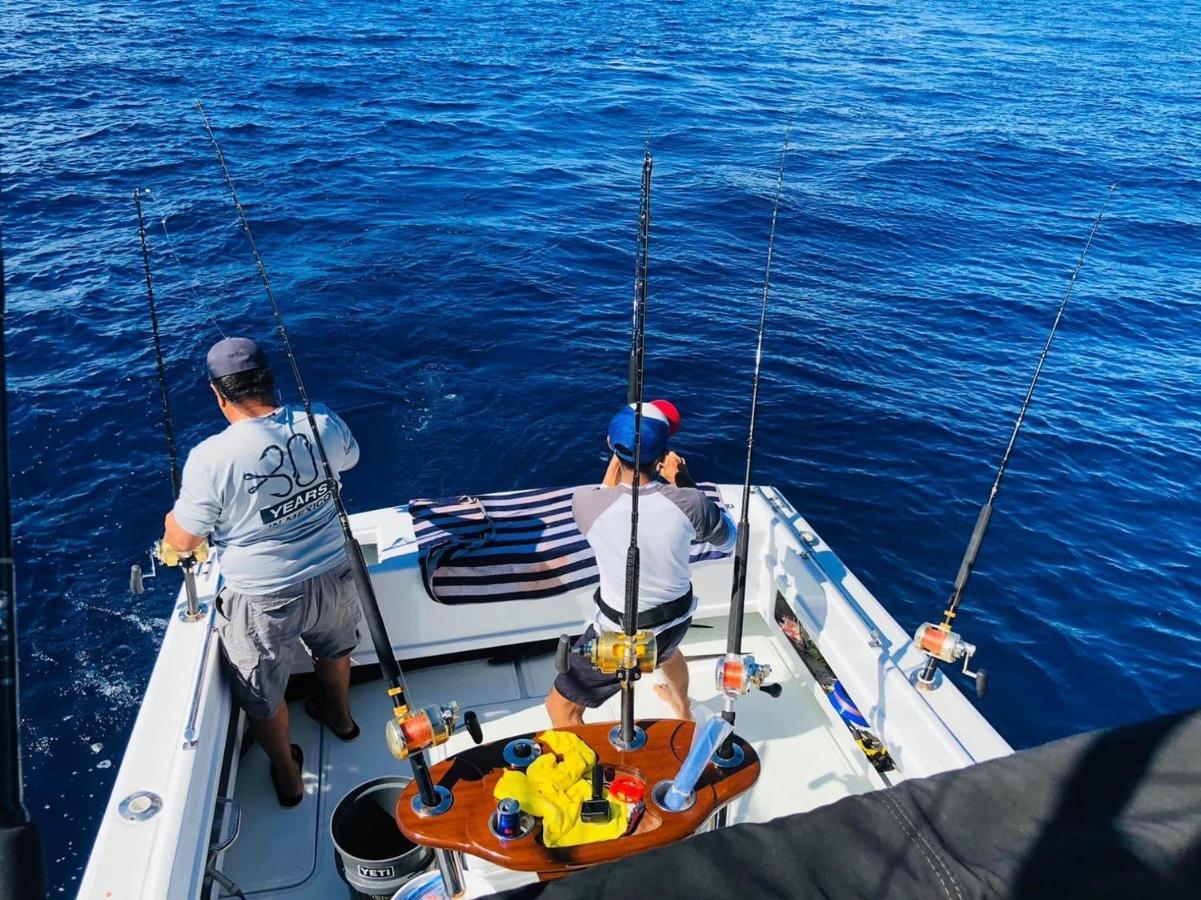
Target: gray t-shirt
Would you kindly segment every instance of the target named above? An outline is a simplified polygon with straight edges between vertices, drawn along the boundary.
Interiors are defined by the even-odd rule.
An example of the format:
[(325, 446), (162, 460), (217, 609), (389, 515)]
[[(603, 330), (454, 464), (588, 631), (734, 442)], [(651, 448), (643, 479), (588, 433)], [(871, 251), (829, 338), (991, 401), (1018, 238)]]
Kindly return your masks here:
[[(738, 528), (726, 511), (698, 489), (655, 483), (640, 485), (638, 545), (640, 552), (638, 611), (643, 612), (681, 597), (690, 589), (690, 556), (692, 541), (707, 542), (724, 551), (734, 548)], [(616, 487), (592, 486), (577, 488), (573, 495), (573, 518), (595, 553), (602, 599), (613, 609), (624, 608), (626, 557), (630, 540), (632, 488), (625, 484)], [(598, 609), (592, 621), (597, 631), (619, 629), (621, 624), (610, 620)], [(695, 610), (696, 599), (686, 614), (654, 628), (657, 635), (685, 620)]]
[[(180, 526), (192, 534), (209, 537), (218, 554), (221, 571), (230, 587), (240, 593), (271, 594), (326, 571), (346, 558), (343, 537), (332, 498), (332, 486), (324, 477), (320, 457), (303, 407), (281, 407), (269, 414), (234, 423), (191, 450), (183, 469), (181, 491), (173, 511)], [(335, 475), (354, 466), (359, 459), (359, 447), (345, 424), (324, 406), (313, 406), (321, 439)]]

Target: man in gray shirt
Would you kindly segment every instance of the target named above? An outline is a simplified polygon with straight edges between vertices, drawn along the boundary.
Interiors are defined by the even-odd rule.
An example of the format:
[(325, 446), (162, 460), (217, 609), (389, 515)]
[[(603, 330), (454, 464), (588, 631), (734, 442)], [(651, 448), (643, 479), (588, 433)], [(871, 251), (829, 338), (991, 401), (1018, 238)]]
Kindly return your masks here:
[[(691, 719), (687, 664), (679, 645), (687, 633), (696, 604), (691, 589), (690, 549), (693, 541), (710, 543), (721, 550), (733, 549), (738, 529), (728, 513), (696, 487), (681, 457), (667, 449), (670, 420), (651, 404), (645, 404), (641, 426), (641, 459), (638, 544), (641, 556), (637, 603), (639, 628), (651, 628), (656, 636), (659, 666), (665, 681), (653, 687), (678, 719)], [(603, 631), (618, 631), (625, 597), (626, 554), (630, 543), (636, 413), (631, 407), (623, 407), (611, 420), (608, 439), (616, 460), (602, 485), (577, 488), (572, 498), (573, 519), (594, 552), (600, 581), (594, 600), (597, 608), (584, 633), (574, 643), (578, 648)], [(617, 676), (600, 673), (585, 659), (573, 652), (569, 657), (569, 670), (557, 677), (545, 704), (554, 728), (583, 724), (584, 709), (599, 707), (621, 689)]]
[[(184, 466), (179, 499), (166, 517), (164, 543), (186, 553), (211, 538), (225, 583), (217, 598), (217, 623), (224, 659), (237, 701), (247, 715), (250, 728), (271, 761), (271, 778), (281, 805), (296, 806), (304, 797), (302, 748), (290, 742), (288, 706), (282, 701), (297, 647), (302, 642), (311, 655), (323, 692), (305, 703), (306, 713), (324, 723), (339, 739), (352, 740), (360, 733), (348, 706), (350, 653), (358, 643), (359, 604), (333, 500), (333, 485), (326, 479), (304, 408), (277, 404), (273, 374), (263, 353), (250, 338), (227, 338), (214, 345), (207, 358), (212, 390), (229, 426), (193, 448)], [(359, 449), (347, 426), (325, 407), (314, 406), (314, 418), (334, 476), (358, 463)]]

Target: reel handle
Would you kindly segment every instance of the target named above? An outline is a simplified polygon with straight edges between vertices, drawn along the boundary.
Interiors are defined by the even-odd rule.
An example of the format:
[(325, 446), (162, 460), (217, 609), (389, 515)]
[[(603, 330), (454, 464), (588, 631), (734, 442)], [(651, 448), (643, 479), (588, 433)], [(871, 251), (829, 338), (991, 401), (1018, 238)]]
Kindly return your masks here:
[(555, 668), (558, 673), (565, 674), (569, 671), (570, 666), (569, 662), (570, 650), (570, 636), (566, 634), (561, 634), (559, 639), (555, 654)]
[(483, 735), (482, 728), (477, 715), (474, 711), (469, 711), (463, 713), (463, 725), (476, 745), (483, 743)]
[(782, 693), (782, 686), (777, 683), (770, 683), (759, 686), (759, 690), (767, 694), (774, 699), (780, 697)]
[(986, 697), (988, 686), (988, 675), (987, 670), (980, 669), (973, 673), (969, 673), (974, 680), (975, 684), (976, 694), (980, 700)]

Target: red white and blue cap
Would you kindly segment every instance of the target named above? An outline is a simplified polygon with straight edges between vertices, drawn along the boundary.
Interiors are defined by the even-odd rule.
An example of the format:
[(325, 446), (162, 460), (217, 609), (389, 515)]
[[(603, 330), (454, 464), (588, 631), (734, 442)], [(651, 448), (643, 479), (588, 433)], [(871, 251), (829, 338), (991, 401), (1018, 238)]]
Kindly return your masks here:
[[(680, 429), (680, 414), (674, 404), (664, 399), (643, 403), (641, 430), (640, 462), (647, 464), (656, 460), (666, 452), (669, 439)], [(626, 463), (634, 463), (636, 404), (630, 404), (617, 412), (611, 420), (608, 432), (609, 442), (616, 455)]]

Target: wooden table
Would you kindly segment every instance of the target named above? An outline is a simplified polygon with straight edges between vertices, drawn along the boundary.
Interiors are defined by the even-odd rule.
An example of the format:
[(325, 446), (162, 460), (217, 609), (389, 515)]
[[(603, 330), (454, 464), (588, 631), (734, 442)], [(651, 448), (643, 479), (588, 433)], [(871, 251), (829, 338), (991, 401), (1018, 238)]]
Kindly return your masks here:
[(646, 811), (635, 833), (618, 839), (571, 847), (547, 848), (542, 844), (540, 824), (525, 838), (501, 840), (488, 827), (498, 803), (492, 791), (507, 767), (502, 755), (505, 745), (518, 738), (533, 738), (536, 732), (515, 735), (468, 749), (431, 767), (433, 782), (452, 791), (453, 806), (441, 816), (423, 818), (414, 812), (411, 804), (418, 791), (412, 782), (397, 801), (395, 820), (403, 834), (417, 844), (469, 853), (513, 870), (537, 872), (548, 878), (674, 842), (697, 831), (717, 809), (752, 787), (760, 773), (760, 762), (754, 749), (740, 738), (734, 737), (746, 756), (739, 766), (725, 770), (708, 764), (696, 786), (696, 801), (688, 810), (673, 812), (662, 809), (650, 798), (654, 784), (674, 777), (689, 749), (695, 724), (678, 720), (662, 719), (638, 722), (647, 731), (647, 743), (639, 750), (621, 751), (611, 745), (608, 735), (616, 723), (588, 724), (559, 730), (575, 733), (596, 752), (602, 767), (641, 778), (647, 784)]

